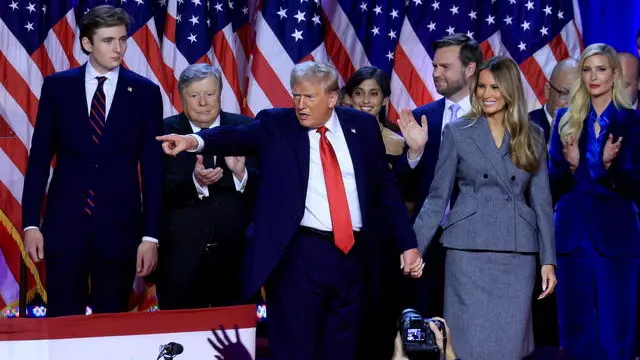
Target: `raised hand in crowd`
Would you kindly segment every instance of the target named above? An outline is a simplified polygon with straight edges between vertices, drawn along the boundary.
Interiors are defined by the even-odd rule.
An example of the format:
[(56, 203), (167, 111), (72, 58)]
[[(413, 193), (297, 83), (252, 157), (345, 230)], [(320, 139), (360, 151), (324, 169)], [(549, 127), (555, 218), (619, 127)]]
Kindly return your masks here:
[(623, 136), (619, 137), (617, 141), (613, 143), (613, 135), (610, 133), (606, 143), (603, 150), (603, 163), (605, 168), (608, 169), (612, 162), (614, 158), (615, 159), (618, 154), (622, 144)]
[(194, 177), (197, 182), (202, 186), (206, 186), (214, 184), (220, 180), (223, 176), (223, 169), (218, 167), (214, 168), (205, 168), (202, 154), (195, 157), (197, 158), (196, 163), (194, 170)]
[(219, 354), (214, 356), (218, 360), (252, 360), (253, 358), (248, 350), (240, 340), (239, 331), (237, 325), (235, 327), (235, 332), (236, 342), (232, 341), (226, 332), (224, 326), (220, 324), (219, 329), (211, 329), (214, 339), (208, 337), (207, 339), (209, 343)]
[(428, 123), (426, 115), (422, 115), (420, 124), (417, 122), (411, 110), (407, 109), (402, 109), (399, 114), (398, 124), (405, 140), (409, 148), (409, 157), (413, 159), (421, 155), (428, 140)]
[(198, 143), (195, 137), (186, 135), (168, 134), (170, 135), (157, 136), (155, 140), (161, 141), (163, 150), (167, 155), (175, 156), (181, 152), (187, 150), (197, 150)]
[(570, 165), (573, 171), (578, 167), (580, 157), (580, 153), (577, 140), (575, 136), (571, 135), (564, 139), (563, 140), (563, 155), (565, 159)]

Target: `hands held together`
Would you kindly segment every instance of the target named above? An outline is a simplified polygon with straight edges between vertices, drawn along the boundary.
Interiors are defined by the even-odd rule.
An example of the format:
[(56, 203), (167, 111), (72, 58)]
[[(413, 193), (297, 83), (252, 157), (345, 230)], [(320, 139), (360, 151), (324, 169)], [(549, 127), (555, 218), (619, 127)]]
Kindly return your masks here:
[(414, 278), (418, 278), (422, 276), (422, 273), (425, 266), (421, 254), (417, 248), (407, 250), (402, 254), (400, 259), (401, 265), (400, 267), (403, 271), (405, 275), (409, 275)]

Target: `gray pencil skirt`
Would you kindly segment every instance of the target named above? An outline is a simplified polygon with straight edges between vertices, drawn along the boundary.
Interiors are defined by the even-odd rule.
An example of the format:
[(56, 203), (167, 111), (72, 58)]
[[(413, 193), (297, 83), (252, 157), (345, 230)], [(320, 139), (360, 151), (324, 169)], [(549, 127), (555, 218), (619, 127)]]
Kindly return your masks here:
[(466, 360), (518, 360), (532, 352), (534, 348), (531, 309), (532, 294), (536, 272), (536, 255), (516, 253), (481, 251), (468, 251), (447, 249), (445, 279), (444, 306), (444, 316), (450, 327), (453, 344), (460, 358)]

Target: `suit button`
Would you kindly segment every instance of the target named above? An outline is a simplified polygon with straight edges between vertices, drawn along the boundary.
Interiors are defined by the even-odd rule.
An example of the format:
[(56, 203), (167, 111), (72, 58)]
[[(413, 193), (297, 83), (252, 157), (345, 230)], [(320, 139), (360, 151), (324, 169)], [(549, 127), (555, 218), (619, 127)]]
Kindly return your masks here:
[(511, 197), (507, 197), (506, 200), (507, 202), (511, 202), (512, 200), (512, 198)]
[(98, 168), (98, 164), (92, 164), (93, 169), (94, 168)]
[(484, 173), (486, 174), (483, 174), (483, 178), (486, 179), (488, 179), (488, 174)]
[(515, 181), (516, 179), (516, 177), (512, 175), (511, 177), (511, 181)]

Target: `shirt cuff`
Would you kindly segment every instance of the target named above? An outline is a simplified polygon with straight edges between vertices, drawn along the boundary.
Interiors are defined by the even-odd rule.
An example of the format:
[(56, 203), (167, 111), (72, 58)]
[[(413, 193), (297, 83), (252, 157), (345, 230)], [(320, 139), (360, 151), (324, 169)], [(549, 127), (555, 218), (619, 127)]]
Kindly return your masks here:
[(409, 156), (409, 152), (407, 152), (407, 158), (408, 164), (411, 169), (415, 169), (422, 157), (423, 153), (421, 153), (414, 159), (410, 159)]
[(190, 136), (195, 138), (198, 144), (197, 149), (195, 150), (186, 150), (189, 152), (201, 152), (203, 149), (205, 145), (203, 140), (199, 135), (195, 134), (187, 134), (187, 136)]
[(23, 232), (27, 232), (25, 231), (33, 229), (38, 229), (39, 231), (39, 227), (35, 226), (27, 226), (29, 227), (25, 227), (23, 231)]
[[(201, 199), (204, 197), (208, 197), (209, 195), (208, 187), (207, 186), (203, 186), (197, 182), (196, 177), (195, 179), (195, 174), (193, 174), (192, 177), (199, 199)], [(234, 179), (235, 181), (235, 176)]]
[(234, 173), (232, 176), (234, 181), (234, 182), (236, 190), (242, 193), (245, 191), (246, 186), (248, 178), (248, 172), (246, 168), (246, 166), (244, 170), (244, 175), (242, 179), (243, 180), (238, 180)]
[(159, 244), (159, 241), (155, 238), (147, 236), (143, 236), (142, 239), (143, 242), (149, 242), (157, 244)]

